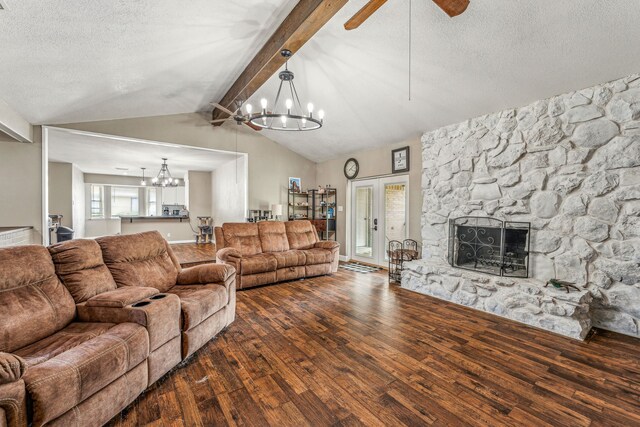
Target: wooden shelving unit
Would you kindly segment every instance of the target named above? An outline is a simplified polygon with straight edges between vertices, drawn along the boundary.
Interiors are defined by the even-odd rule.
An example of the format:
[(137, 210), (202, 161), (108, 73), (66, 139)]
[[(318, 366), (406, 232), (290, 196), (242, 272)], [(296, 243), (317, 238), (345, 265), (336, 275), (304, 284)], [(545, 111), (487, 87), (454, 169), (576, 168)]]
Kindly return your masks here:
[(303, 193), (288, 192), (288, 219), (293, 220), (308, 219), (314, 224), (321, 240), (337, 240), (336, 228), (337, 204), (337, 192), (335, 188), (313, 189)]

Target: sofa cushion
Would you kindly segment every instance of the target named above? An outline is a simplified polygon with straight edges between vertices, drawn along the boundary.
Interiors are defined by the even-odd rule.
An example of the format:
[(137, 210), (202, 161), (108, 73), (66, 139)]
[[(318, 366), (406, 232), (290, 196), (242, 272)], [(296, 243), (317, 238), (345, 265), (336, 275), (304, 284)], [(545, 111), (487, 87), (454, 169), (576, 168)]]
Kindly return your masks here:
[(290, 251), (272, 253), (277, 263), (277, 269), (289, 267), (304, 266), (306, 262), (306, 257), (303, 251), (297, 250), (288, 250)]
[(294, 221), (288, 221), (284, 223), (285, 225), (287, 237), (290, 249), (309, 249), (313, 248), (318, 239), (316, 231), (311, 222), (307, 220), (298, 220)]
[(272, 254), (264, 253), (266, 254), (260, 254), (244, 258), (242, 258), (240, 263), (241, 275), (247, 275), (275, 271), (277, 267), (276, 257)]
[[(100, 334), (51, 357), (47, 360), (29, 367), (23, 378), (32, 401), (34, 425), (42, 425), (58, 417), (113, 382), (145, 360), (149, 353), (149, 343), (146, 328), (132, 323), (108, 324), (108, 330), (97, 329)], [(58, 345), (65, 345), (58, 341)]]
[(15, 354), (23, 358), (28, 366), (34, 366), (44, 362), (81, 344), (105, 333), (115, 325), (111, 323), (95, 323), (73, 322), (63, 329), (41, 340), (15, 351)]
[(76, 303), (81, 303), (98, 294), (116, 289), (116, 284), (103, 260), (101, 248), (95, 240), (83, 239), (77, 239), (64, 242), (53, 245), (48, 248), (54, 263), (57, 275), (72, 295)]
[(184, 331), (191, 329), (224, 307), (228, 301), (228, 295), (225, 286), (213, 284), (209, 285), (180, 285), (172, 288), (169, 293), (177, 295), (180, 299), (181, 303), (182, 313), (181, 329)]
[(237, 249), (243, 257), (250, 256), (262, 253), (262, 247), (258, 227), (256, 223), (224, 223), (222, 227), (225, 247), (229, 247)]
[(311, 265), (327, 263), (331, 263), (334, 257), (332, 251), (330, 250), (319, 248), (315, 248), (313, 249), (305, 250), (301, 251), (304, 252), (306, 259), (306, 265)]
[(56, 276), (54, 266), (48, 251), (44, 246), (28, 245), (0, 249), (0, 352), (10, 352), (35, 342), (56, 332), (71, 322), (75, 314), (75, 304), (71, 295)]
[(175, 285), (178, 273), (178, 269), (168, 251), (168, 245), (160, 233), (155, 231), (135, 234), (101, 237), (96, 240), (101, 247), (104, 261), (111, 273), (118, 287), (129, 286), (138, 286), (153, 287), (164, 293)]
[(286, 233), (286, 229), (284, 223), (279, 221), (262, 221), (257, 224), (263, 252), (281, 252), (289, 250), (289, 245)]

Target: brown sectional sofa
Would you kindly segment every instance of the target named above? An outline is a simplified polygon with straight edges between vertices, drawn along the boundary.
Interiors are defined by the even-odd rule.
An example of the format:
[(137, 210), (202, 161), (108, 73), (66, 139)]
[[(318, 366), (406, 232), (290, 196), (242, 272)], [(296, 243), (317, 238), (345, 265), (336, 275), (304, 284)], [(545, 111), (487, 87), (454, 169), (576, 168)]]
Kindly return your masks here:
[(157, 232), (136, 235), (107, 237), (96, 240), (72, 240), (45, 248), (37, 245), (0, 249), (0, 422), (0, 426), (76, 425), (81, 426), (102, 425), (133, 401), (140, 393), (183, 359), (191, 354), (235, 319), (235, 273), (232, 267), (210, 264), (182, 270), (176, 261), (168, 245)]
[(333, 273), (337, 271), (339, 259), (339, 243), (332, 241), (320, 241), (312, 222), (305, 220), (283, 222), (271, 221), (255, 223), (226, 223), (215, 229), (218, 262), (233, 266), (236, 271), (236, 286), (240, 289), (284, 281)]

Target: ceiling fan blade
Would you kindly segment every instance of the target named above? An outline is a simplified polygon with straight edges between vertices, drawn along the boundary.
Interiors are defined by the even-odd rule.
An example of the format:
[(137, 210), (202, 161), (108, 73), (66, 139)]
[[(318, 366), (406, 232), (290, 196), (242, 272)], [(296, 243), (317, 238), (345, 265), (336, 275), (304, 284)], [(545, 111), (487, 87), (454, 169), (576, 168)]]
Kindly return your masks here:
[(437, 5), (446, 13), (451, 17), (457, 16), (463, 13), (467, 8), (470, 2), (469, 0), (432, 0)]
[(209, 104), (232, 116), (236, 114), (235, 113), (230, 111), (230, 110), (223, 106), (217, 103), (213, 102)]
[(247, 121), (248, 122), (244, 122), (244, 124), (256, 131), (261, 131), (262, 129), (262, 128), (251, 123)]
[(387, 0), (371, 0), (366, 4), (343, 25), (346, 30), (352, 30), (359, 27), (362, 23), (366, 20), (377, 10), (384, 4), (385, 4)]

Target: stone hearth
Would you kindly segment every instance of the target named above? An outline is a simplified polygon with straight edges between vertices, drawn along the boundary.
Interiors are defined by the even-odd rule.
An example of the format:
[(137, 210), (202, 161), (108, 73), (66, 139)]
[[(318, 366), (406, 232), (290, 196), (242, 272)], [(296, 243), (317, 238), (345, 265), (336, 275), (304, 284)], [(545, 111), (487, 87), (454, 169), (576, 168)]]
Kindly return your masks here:
[(592, 299), (590, 292), (585, 289), (568, 293), (562, 289), (557, 289), (551, 286), (544, 287), (534, 280), (492, 276), (485, 274), (453, 269), (447, 264), (439, 264), (423, 260), (404, 263), (402, 279), (402, 287), (411, 290), (512, 319), (533, 326), (549, 330), (576, 339), (584, 339), (592, 326), (589, 310)]
[[(589, 326), (588, 317), (595, 326), (639, 337), (640, 311), (640, 75), (635, 74), (609, 83), (535, 102), (524, 107), (483, 116), (427, 133), (423, 136), (422, 217), (423, 260), (409, 264), (402, 282), (403, 287), (497, 314), (577, 338), (583, 337)], [(448, 220), (464, 216), (494, 217), (504, 221), (531, 222), (530, 270), (528, 279), (500, 278), (455, 269), (447, 264)], [(554, 289), (542, 287), (551, 278), (573, 282), (583, 290), (564, 298)]]

